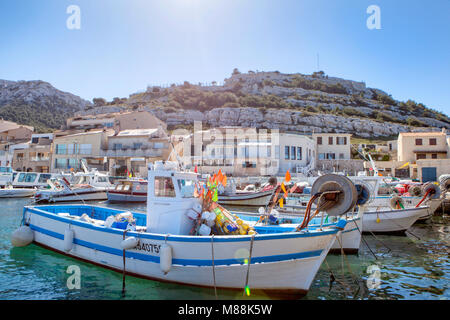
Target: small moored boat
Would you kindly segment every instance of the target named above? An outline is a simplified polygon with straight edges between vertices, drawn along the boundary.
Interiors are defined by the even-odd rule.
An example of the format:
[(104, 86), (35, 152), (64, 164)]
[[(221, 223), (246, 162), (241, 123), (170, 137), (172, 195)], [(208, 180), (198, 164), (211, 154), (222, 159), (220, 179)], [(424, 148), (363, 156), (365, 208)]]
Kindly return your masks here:
[(106, 200), (107, 198), (106, 189), (103, 187), (99, 187), (93, 186), (88, 184), (76, 185), (71, 186), (67, 180), (65, 178), (61, 179), (49, 180), (48, 183), (50, 187), (49, 189), (43, 189), (36, 192), (34, 196), (35, 203), (39, 203), (46, 202), (48, 203), (55, 202), (88, 201), (101, 200)]
[(4, 188), (0, 188), (0, 198), (19, 198), (30, 197), (34, 195), (36, 191), (36, 189), (32, 188), (15, 188), (11, 186), (8, 186)]
[(123, 202), (142, 203), (147, 201), (147, 181), (143, 180), (144, 179), (134, 180), (123, 179), (118, 181), (114, 188), (107, 191), (107, 198), (109, 202)]

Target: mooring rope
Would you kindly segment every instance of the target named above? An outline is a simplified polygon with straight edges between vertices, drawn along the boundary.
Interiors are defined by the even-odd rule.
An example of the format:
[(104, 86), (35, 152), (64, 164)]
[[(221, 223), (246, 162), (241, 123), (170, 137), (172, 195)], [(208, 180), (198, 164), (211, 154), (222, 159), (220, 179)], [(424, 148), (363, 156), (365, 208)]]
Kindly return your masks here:
[[(126, 256), (125, 249), (123, 249), (123, 275), (122, 292), (123, 297), (125, 294), (125, 286), (126, 268)], [(123, 233), (123, 240), (125, 240), (125, 236), (128, 230), (126, 228)]]
[(214, 255), (214, 241), (213, 243), (214, 238), (214, 234), (213, 233), (211, 237), (211, 241), (212, 259), (212, 269), (213, 273), (214, 289), (216, 301), (218, 298), (216, 284), (215, 270)]
[[(356, 221), (357, 220), (353, 220), (353, 221), (359, 232), (361, 236), (361, 238), (369, 250), (375, 258), (377, 261), (378, 259), (377, 257), (371, 249), (370, 247), (364, 238), (362, 232), (359, 227)], [(360, 219), (362, 219), (361, 217)]]
[(254, 233), (251, 238), (250, 249), (249, 254), (248, 265), (246, 277), (246, 280), (244, 288), (243, 296), (245, 296), (245, 294), (247, 290), (248, 283), (250, 270), (251, 260), (253, 247), (254, 239)]

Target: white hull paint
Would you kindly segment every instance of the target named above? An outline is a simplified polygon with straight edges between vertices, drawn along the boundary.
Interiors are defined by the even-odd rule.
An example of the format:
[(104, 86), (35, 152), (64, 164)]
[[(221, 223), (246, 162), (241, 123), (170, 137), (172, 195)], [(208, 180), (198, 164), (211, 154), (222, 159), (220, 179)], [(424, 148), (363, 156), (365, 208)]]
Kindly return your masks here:
[(108, 201), (113, 202), (142, 202), (142, 203), (147, 201), (147, 195), (146, 195), (124, 194), (107, 192), (107, 197)]
[(219, 195), (218, 203), (224, 205), (247, 206), (266, 206), (269, 202), (273, 194), (272, 190), (268, 191), (251, 193), (240, 194), (228, 195)]
[[(253, 246), (248, 284), (251, 289), (258, 289), (294, 292), (303, 294), (307, 292), (316, 274), (339, 232), (332, 227), (323, 232), (270, 234), (256, 235)], [(141, 233), (129, 231), (126, 236), (134, 236), (140, 239), (140, 244), (145, 250), (132, 249), (126, 251), (126, 272), (148, 278), (191, 285), (213, 287), (212, 246), (211, 236), (174, 236), (161, 234)], [(123, 270), (122, 250), (120, 246), (123, 236), (123, 230), (107, 228), (57, 215), (48, 211), (56, 211), (60, 207), (61, 212), (71, 211), (69, 204), (65, 206), (47, 206), (47, 211), (41, 206), (24, 208), (24, 217), (34, 232), (34, 241), (51, 249), (119, 271)], [(214, 241), (214, 258), (216, 285), (219, 288), (227, 288), (244, 289), (248, 266), (239, 255), (250, 251), (251, 236), (215, 236)], [(159, 246), (165, 243), (172, 247), (173, 257), (171, 270), (166, 274), (161, 271), (159, 263)], [(64, 252), (64, 234), (69, 227), (75, 234), (71, 251)], [(100, 208), (100, 210), (113, 210)]]
[(34, 195), (36, 191), (35, 189), (26, 189), (18, 188), (15, 188), (11, 189), (0, 189), (0, 198), (19, 198), (30, 197)]
[(58, 202), (87, 201), (91, 201), (106, 200), (107, 196), (106, 191), (102, 190), (93, 191), (91, 190), (87, 192), (79, 191), (75, 193), (73, 192), (55, 192), (51, 194), (47, 194), (44, 196), (42, 196), (38, 199), (36, 199), (36, 202)]
[[(363, 216), (363, 232), (385, 233), (396, 232), (402, 232), (408, 229), (420, 218), (428, 214), (429, 206), (422, 206), (417, 208), (402, 209), (396, 210), (390, 210), (370, 211), (370, 208)], [(376, 221), (379, 217), (379, 222)]]
[[(362, 213), (357, 216), (348, 218), (347, 223), (344, 229), (340, 234), (339, 239), (335, 239), (330, 250), (334, 252), (340, 252), (341, 248), (348, 253), (357, 253), (359, 249), (362, 235)], [(278, 218), (287, 219), (291, 219), (294, 223), (274, 225), (274, 227), (280, 227), (288, 229), (295, 229), (300, 224), (303, 219), (303, 215), (299, 214), (287, 214), (281, 213)], [(241, 219), (247, 221), (251, 225), (253, 225), (255, 221), (249, 221), (249, 217), (259, 217), (260, 215), (255, 213), (241, 212), (233, 212), (233, 214), (237, 214)], [(320, 227), (321, 217), (316, 217), (309, 224), (310, 227), (316, 228)], [(324, 223), (324, 226), (329, 226), (331, 223)]]

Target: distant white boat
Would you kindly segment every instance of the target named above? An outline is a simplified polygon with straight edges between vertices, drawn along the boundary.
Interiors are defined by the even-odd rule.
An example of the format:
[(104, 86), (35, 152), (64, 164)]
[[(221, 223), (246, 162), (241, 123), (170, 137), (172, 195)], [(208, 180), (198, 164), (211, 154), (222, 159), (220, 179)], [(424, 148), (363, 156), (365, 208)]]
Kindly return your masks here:
[(47, 181), (51, 188), (39, 190), (35, 193), (34, 198), (35, 202), (39, 203), (44, 202), (51, 203), (60, 202), (85, 201), (106, 200), (107, 198), (106, 189), (103, 187), (99, 187), (88, 185), (78, 185), (70, 186), (67, 180), (63, 179), (58, 179), (51, 181)]
[(36, 191), (36, 189), (22, 188), (14, 188), (10, 186), (4, 188), (0, 188), (0, 198), (19, 198), (30, 197), (34, 195)]
[(363, 232), (384, 233), (402, 233), (409, 229), (413, 224), (423, 216), (427, 215), (429, 210), (429, 206), (419, 206), (421, 207), (394, 210), (394, 209), (389, 210), (371, 211), (364, 212), (362, 230)]
[(225, 194), (219, 195), (219, 199), (218, 202), (223, 205), (244, 206), (266, 206), (269, 202), (273, 194), (273, 188), (272, 190), (264, 191), (244, 192), (246, 191), (237, 191), (233, 194)]
[(114, 188), (108, 190), (107, 195), (108, 201), (113, 203), (116, 202), (120, 202), (124, 203), (128, 202), (133, 203), (142, 203), (147, 201), (147, 181), (140, 179), (131, 180), (127, 179), (123, 179), (118, 181)]

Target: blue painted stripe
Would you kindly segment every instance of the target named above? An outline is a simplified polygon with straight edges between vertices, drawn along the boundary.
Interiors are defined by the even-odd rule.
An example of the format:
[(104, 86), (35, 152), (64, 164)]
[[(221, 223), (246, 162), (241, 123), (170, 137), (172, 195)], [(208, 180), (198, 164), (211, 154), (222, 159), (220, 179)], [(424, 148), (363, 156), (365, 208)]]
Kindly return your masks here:
[[(75, 225), (81, 227), (98, 231), (121, 235), (123, 234), (123, 230), (94, 225), (90, 223), (59, 216), (57, 214), (46, 212), (35, 207), (25, 207), (24, 209), (34, 214), (65, 223)], [(331, 229), (327, 231), (313, 232), (294, 232), (270, 234), (259, 234), (255, 236), (254, 241), (258, 241), (282, 239), (310, 237), (316, 237), (326, 235), (335, 234), (339, 231), (336, 229)], [(168, 235), (167, 240), (179, 242), (211, 242), (211, 237), (193, 236), (174, 236)], [(220, 237), (215, 237), (214, 242), (249, 242), (252, 236), (218, 236)], [(162, 240), (166, 239), (166, 235), (161, 235), (145, 233), (141, 233), (129, 231), (127, 234), (131, 236), (137, 236), (143, 239)]]
[[(256, 257), (252, 257), (251, 264), (259, 263), (278, 262), (282, 261), (307, 258), (320, 256), (323, 250), (315, 250), (313, 251), (303, 252), (287, 254), (266, 256)], [(122, 257), (123, 255), (123, 250), (101, 245), (76, 238), (72, 241), (77, 245), (114, 255)], [(172, 263), (177, 265), (192, 266), (212, 266), (212, 260), (196, 259), (181, 259), (173, 258)], [(125, 255), (127, 258), (131, 258), (143, 261), (158, 263), (160, 262), (159, 256), (155, 256), (138, 253), (136, 252), (126, 251)], [(34, 225), (30, 225), (30, 228), (35, 231), (64, 241), (64, 235), (39, 227)], [(243, 265), (244, 263), (243, 259), (214, 259), (214, 265), (226, 265), (239, 264)]]

